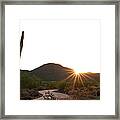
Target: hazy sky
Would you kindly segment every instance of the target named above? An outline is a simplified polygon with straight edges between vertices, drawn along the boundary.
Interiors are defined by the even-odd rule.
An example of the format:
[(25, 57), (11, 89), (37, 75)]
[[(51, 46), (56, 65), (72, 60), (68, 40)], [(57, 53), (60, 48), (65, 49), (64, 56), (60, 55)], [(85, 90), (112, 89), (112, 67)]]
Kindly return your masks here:
[(73, 69), (78, 70), (81, 72), (100, 72), (100, 21), (98, 20), (83, 19), (85, 20), (79, 19), (30, 19), (28, 20), (21, 20), (20, 23), (20, 33), (23, 29), (24, 31), (24, 44), (20, 63), (21, 69), (31, 70), (44, 64), (49, 63), (55, 63), (60, 64), (64, 66), (69, 67)]

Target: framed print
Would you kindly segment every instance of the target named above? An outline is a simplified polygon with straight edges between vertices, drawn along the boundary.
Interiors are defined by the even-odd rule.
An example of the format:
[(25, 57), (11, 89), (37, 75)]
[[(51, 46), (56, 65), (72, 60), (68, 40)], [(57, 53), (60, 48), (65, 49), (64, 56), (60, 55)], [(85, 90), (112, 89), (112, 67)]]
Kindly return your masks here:
[(13, 1), (3, 1), (1, 4), (2, 9), (1, 16), (1, 49), (1, 66), (1, 118), (16, 119), (66, 119), (101, 119), (119, 119), (119, 86), (118, 67), (119, 59), (118, 61), (119, 53), (119, 1), (84, 1), (78, 0), (80, 1)]

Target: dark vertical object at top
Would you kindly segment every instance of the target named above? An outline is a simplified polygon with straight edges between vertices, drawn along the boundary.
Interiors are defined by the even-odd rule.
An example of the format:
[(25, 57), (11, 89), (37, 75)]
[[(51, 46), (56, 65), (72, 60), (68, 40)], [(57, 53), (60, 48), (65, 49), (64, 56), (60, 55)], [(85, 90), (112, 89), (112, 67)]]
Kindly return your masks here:
[(20, 43), (20, 58), (21, 56), (22, 49), (23, 47), (23, 43), (24, 35), (24, 31), (22, 31), (22, 33)]

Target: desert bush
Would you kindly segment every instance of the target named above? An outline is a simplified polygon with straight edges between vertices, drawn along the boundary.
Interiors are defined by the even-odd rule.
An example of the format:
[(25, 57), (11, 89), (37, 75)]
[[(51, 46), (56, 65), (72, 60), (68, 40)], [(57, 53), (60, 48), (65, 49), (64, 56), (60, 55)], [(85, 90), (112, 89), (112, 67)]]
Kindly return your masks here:
[(41, 84), (41, 79), (36, 77), (37, 76), (32, 75), (28, 72), (27, 71), (25, 72), (21, 72), (20, 77), (20, 88), (23, 89), (30, 89), (39, 87)]

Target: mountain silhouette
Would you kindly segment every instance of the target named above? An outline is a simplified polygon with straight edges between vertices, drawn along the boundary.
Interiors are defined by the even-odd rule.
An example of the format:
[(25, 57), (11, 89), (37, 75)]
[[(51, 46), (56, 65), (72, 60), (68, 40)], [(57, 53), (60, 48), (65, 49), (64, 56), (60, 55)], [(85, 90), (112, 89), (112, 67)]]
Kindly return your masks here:
[(71, 71), (72, 69), (65, 67), (61, 66), (63, 65), (52, 63), (49, 63), (45, 64), (29, 72), (32, 74), (36, 75), (36, 76), (45, 80), (62, 80), (68, 77), (70, 74), (68, 71)]

